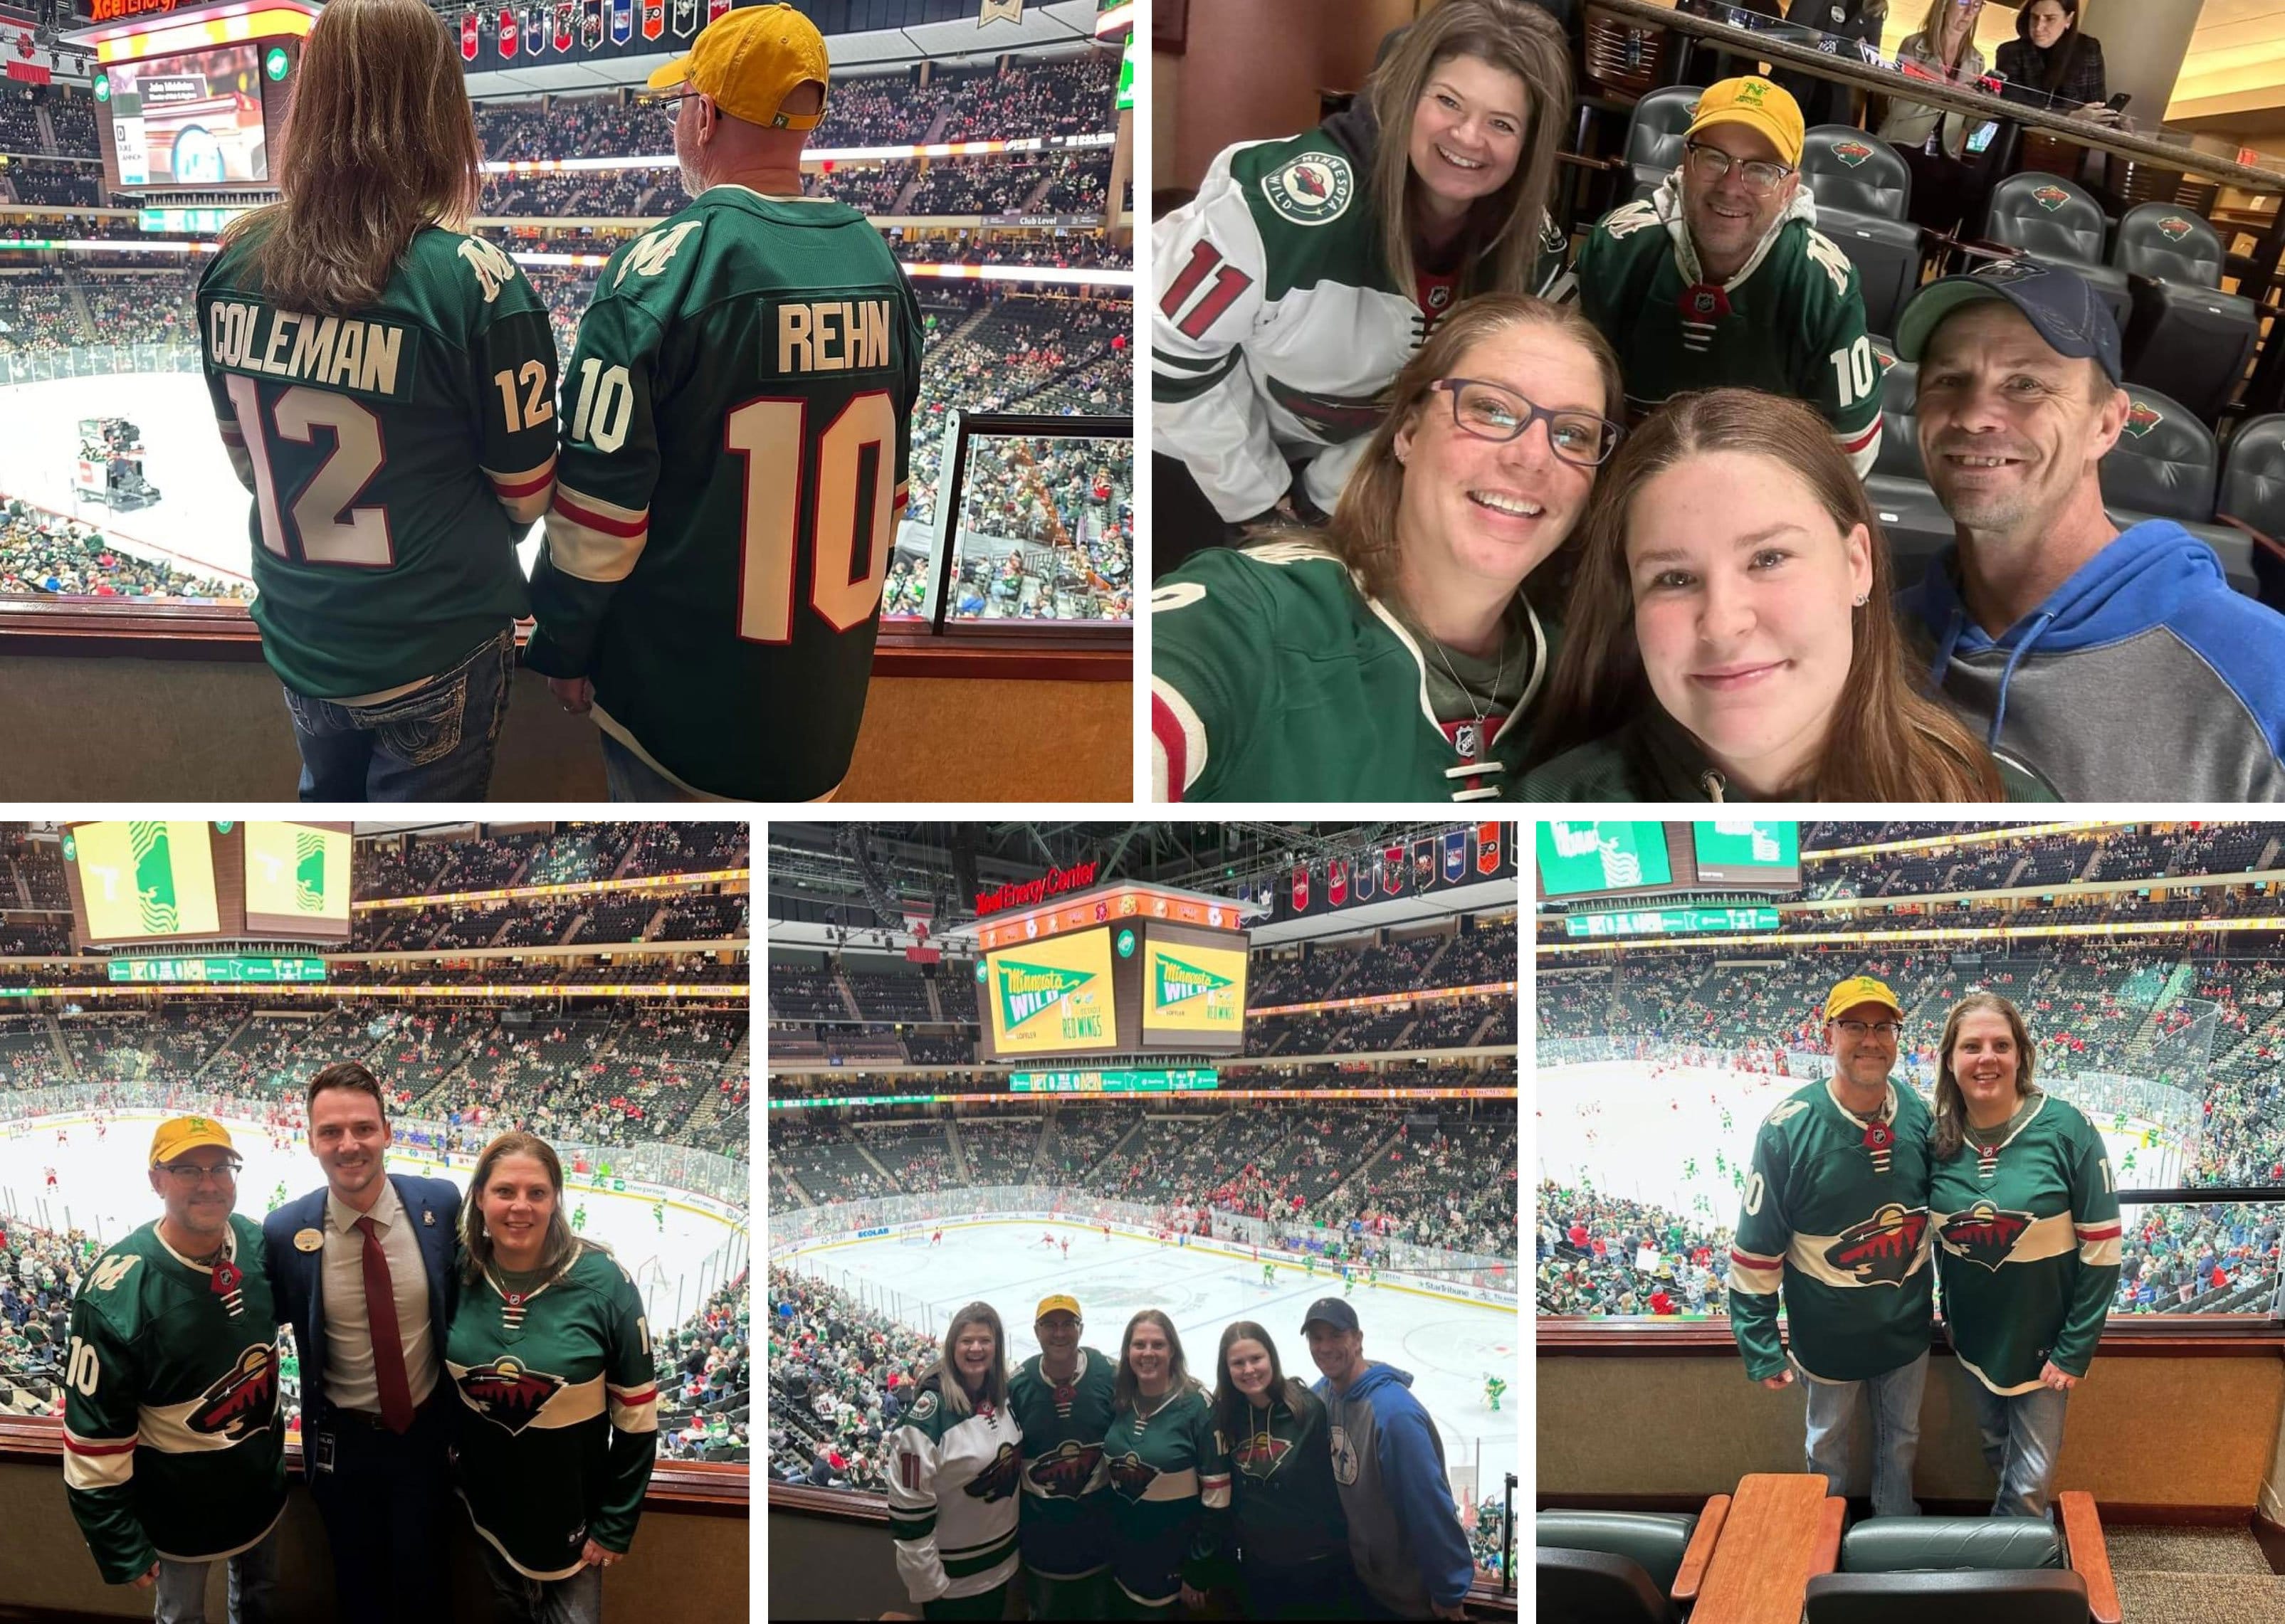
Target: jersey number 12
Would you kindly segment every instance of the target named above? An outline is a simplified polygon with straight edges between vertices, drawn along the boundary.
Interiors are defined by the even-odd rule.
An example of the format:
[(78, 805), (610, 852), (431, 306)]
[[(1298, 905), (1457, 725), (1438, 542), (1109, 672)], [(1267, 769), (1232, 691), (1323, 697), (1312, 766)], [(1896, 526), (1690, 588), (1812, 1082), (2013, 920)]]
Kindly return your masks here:
[[(741, 404), (726, 417), (725, 446), (743, 461), (739, 635), (745, 640), (781, 645), (791, 641), (796, 597), (800, 498), (805, 478), (813, 481), (816, 495), (808, 604), (836, 632), (846, 632), (871, 616), (878, 606), (893, 541), (896, 417), (888, 393), (877, 390), (855, 395), (814, 442), (813, 465), (805, 467), (810, 443), (805, 430), (807, 401), (766, 397)], [(873, 448), (868, 492), (864, 450)]]
[(334, 448), (308, 482), (290, 510), (292, 542), (287, 534), (287, 515), (280, 511), (256, 381), (233, 373), (224, 378), (253, 469), (261, 537), (265, 549), (286, 560), (299, 557), (302, 562), (386, 569), (395, 561), (387, 512), (382, 506), (351, 506), (383, 466), (385, 456), (380, 422), (370, 409), (349, 396), (302, 386), (289, 387), (279, 396), (272, 411), (277, 434), (284, 440), (310, 445), (318, 428), (333, 430)]

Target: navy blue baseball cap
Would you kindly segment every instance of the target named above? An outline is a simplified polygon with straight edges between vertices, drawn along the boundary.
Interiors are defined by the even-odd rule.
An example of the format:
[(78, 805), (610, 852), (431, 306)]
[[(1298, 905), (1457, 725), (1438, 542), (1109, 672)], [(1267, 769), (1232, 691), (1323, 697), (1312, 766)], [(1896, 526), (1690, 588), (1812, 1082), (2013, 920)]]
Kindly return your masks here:
[(1301, 1329), (1306, 1332), (1311, 1323), (1323, 1322), (1340, 1330), (1354, 1331), (1361, 1329), (1357, 1317), (1351, 1305), (1342, 1298), (1331, 1297), (1319, 1299), (1310, 1306)]
[(2115, 316), (2086, 280), (2068, 268), (2022, 258), (1990, 261), (1972, 273), (1943, 277), (1922, 288), (1904, 307), (1896, 325), (1896, 348), (1901, 359), (1918, 364), (1928, 338), (1946, 318), (1967, 304), (1990, 299), (2005, 300), (2023, 314), (2047, 345), (2063, 357), (2095, 359), (2114, 385), (2123, 382), (2122, 342)]

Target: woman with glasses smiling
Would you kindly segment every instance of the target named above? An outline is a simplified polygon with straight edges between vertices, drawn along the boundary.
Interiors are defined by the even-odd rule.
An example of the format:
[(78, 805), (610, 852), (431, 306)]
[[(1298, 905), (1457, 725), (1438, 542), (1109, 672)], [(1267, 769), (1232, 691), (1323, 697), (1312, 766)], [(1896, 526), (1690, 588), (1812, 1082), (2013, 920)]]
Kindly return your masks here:
[(1637, 430), (1608, 469), (1587, 521), (1580, 565), (1565, 616), (1567, 632), (1523, 798), (1538, 801), (1954, 801), (2057, 798), (2024, 769), (1995, 759), (1960, 720), (1918, 691), (1906, 671), (1886, 545), (1865, 493), (1816, 413), (1799, 403), (1734, 388), (1678, 396)]
[(1555, 640), (1548, 609), (1559, 600), (1565, 545), (1621, 435), (1619, 371), (1608, 345), (1574, 310), (1522, 295), (1493, 294), (1465, 302), (1445, 318), (1394, 383), (1389, 407), (1323, 530), (1287, 529), (1245, 550), (1208, 549), (1165, 577), (1153, 596), (1153, 765), (1158, 799), (1476, 800), (1497, 798), (1519, 768)]

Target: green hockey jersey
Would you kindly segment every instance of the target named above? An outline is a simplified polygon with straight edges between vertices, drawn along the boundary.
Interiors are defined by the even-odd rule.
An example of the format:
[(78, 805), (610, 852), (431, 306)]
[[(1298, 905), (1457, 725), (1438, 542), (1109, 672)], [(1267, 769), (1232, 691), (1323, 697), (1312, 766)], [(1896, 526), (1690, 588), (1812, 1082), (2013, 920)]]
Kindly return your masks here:
[(436, 227), (418, 232), (374, 306), (339, 318), (280, 310), (265, 297), (255, 260), (259, 227), (224, 247), (200, 278), (197, 300), (204, 372), (225, 447), (239, 479), (253, 493), (253, 612), (269, 663), (287, 686), (310, 697), (342, 700), (386, 693), (450, 670), (529, 608), (515, 544), (547, 506), (556, 459), (556, 352), (546, 308), (522, 272), (495, 244)]
[(944, 1404), (939, 1377), (929, 1377), (886, 1439), (887, 1503), (898, 1569), (914, 1602), (958, 1599), (988, 1593), (1014, 1576), (1017, 1567), (1022, 1432), (1011, 1405), (956, 1416)]
[(1504, 713), (1438, 708), (1432, 701), (1428, 655), (1387, 606), (1364, 595), (1346, 564), (1311, 541), (1277, 541), (1239, 550), (1206, 548), (1163, 577), (1153, 592), (1151, 695), (1154, 798), (1166, 800), (1470, 801), (1496, 799), (1520, 773), (1529, 738), (1524, 718), (1544, 684), (1554, 641), (1527, 600), (1518, 597), (1524, 637), (1520, 698)]
[(1588, 235), (1579, 255), (1581, 307), (1616, 349), (1625, 380), (1629, 416), (1640, 417), (1679, 392), (1720, 387), (1754, 388), (1808, 403), (1827, 419), (1837, 444), (1861, 477), (1872, 472), (1881, 435), (1881, 370), (1868, 339), (1857, 270), (1841, 248), (1814, 229), (1814, 203), (1803, 187), (1785, 217), (1737, 275), (1720, 286), (1701, 280), (1681, 211), (1678, 177), (1670, 176), (1653, 197), (1625, 205), (1605, 217)]
[(279, 1375), (279, 1328), (258, 1224), (232, 1214), (222, 1265), (203, 1267), (175, 1252), (147, 1223), (113, 1245), (90, 1269), (72, 1306), (66, 1382), (64, 1474), (68, 1502), (106, 1583), (123, 1584), (143, 1576), (159, 1557), (202, 1562), (236, 1554), (259, 1542), (277, 1521), (286, 1496)]
[(1904, 1366), (1929, 1350), (1932, 1314), (1928, 1201), (1930, 1112), (1912, 1088), (1892, 1081), (1881, 1116), (1857, 1117), (1841, 1107), (1826, 1080), (1797, 1089), (1771, 1112), (1757, 1133), (1727, 1279), (1731, 1330), (1755, 1381), (1779, 1374), (1787, 1363), (1777, 1326), (1781, 1295), (1788, 1322), (1792, 1362), (1813, 1381), (1859, 1381)]
[(1052, 1579), (1080, 1579), (1103, 1569), (1109, 1557), (1109, 1481), (1103, 1442), (1112, 1417), (1113, 1363), (1099, 1351), (1083, 1347), (1078, 1353), (1079, 1369), (1072, 1382), (1059, 1385), (1040, 1373), (1041, 1354), (1025, 1361), (1010, 1380), (1009, 1404), (1022, 1433), (1020, 1545), (1024, 1565), (1035, 1573)]
[(578, 1571), (585, 1542), (624, 1553), (632, 1541), (656, 1455), (657, 1401), (654, 1359), (643, 1303), (631, 1275), (609, 1252), (583, 1242), (569, 1266), (531, 1290), (511, 1291), (489, 1272), (478, 1286), (462, 1292), (446, 1341), (446, 1372), (459, 1397), (460, 1419), (453, 1455), (458, 1487), (476, 1530), (521, 1573), (538, 1581), (566, 1578)]
[(621, 248), (604, 268), (566, 379), (559, 480), (531, 591), (538, 625), (526, 663), (550, 676), (591, 678), (597, 723), (686, 789), (718, 797), (797, 802), (828, 796), (845, 775), (863, 713), (885, 576), (903, 513), (923, 339), (917, 302), (883, 240), (858, 210), (834, 200), (770, 197), (724, 184)]
[(2086, 1374), (2120, 1275), (2122, 1224), (2112, 1173), (2101, 1136), (2080, 1110), (2044, 1092), (2034, 1096), (2024, 1120), (1989, 1154), (1970, 1142), (1933, 1168), (1929, 1200), (1944, 1319), (1959, 1362), (1990, 1390), (2003, 1396), (2035, 1391), (2046, 1362), (2074, 1377)]
[[(1150, 318), (1154, 448), (1181, 459), (1222, 517), (1235, 522), (1260, 516), (1288, 491), (1296, 462), (1307, 496), (1328, 514), (1383, 409), (1379, 398), (1445, 310), (1477, 288), (1459, 276), (1418, 276), (1415, 287), (1396, 287), (1382, 249), (1380, 213), (1370, 198), (1369, 164), (1329, 126), (1283, 139), (1238, 144), (1216, 155), (1193, 200), (1152, 227), (1155, 300)], [(1568, 241), (1544, 219), (1533, 290), (1552, 295), (1567, 278)]]
[(1210, 1399), (1195, 1385), (1163, 1401), (1148, 1400), (1113, 1416), (1104, 1444), (1112, 1495), (1114, 1580), (1129, 1599), (1146, 1605), (1162, 1605), (1174, 1599), (1185, 1581), (1203, 1589), (1213, 1578), (1206, 1569), (1219, 1554), (1230, 1502), (1230, 1449), (1213, 1419)]

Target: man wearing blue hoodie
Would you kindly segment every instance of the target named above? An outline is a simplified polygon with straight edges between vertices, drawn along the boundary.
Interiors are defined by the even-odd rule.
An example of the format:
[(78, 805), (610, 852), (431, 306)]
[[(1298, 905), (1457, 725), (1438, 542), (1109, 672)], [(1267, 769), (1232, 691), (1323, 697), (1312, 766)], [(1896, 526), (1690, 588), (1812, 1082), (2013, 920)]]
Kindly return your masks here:
[(1900, 607), (1925, 636), (1929, 674), (1952, 703), (1983, 727), (1990, 747), (2034, 768), (2067, 800), (2285, 801), (2285, 617), (2233, 591), (2212, 550), (2170, 520), (2149, 520), (2121, 532), (2104, 511), (2098, 467), (2127, 427), (2132, 402), (2121, 387), (2121, 344), (2114, 317), (2082, 278), (2061, 267), (2009, 259), (1929, 284), (1904, 310), (1897, 326), (1899, 355), (1918, 364), (1918, 433), (1926, 473), (1958, 536)]
[(1406, 1371), (1363, 1360), (1360, 1323), (1349, 1302), (1329, 1297), (1311, 1305), (1302, 1328), (1323, 1377), (1312, 1389), (1327, 1405), (1336, 1485), (1347, 1522), (1351, 1556), (1374, 1611), (1367, 1616), (1404, 1620), (1461, 1618), (1474, 1568), (1449, 1489), (1440, 1439), (1424, 1408), (1409, 1392), (1412, 1378)]

